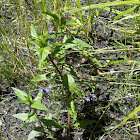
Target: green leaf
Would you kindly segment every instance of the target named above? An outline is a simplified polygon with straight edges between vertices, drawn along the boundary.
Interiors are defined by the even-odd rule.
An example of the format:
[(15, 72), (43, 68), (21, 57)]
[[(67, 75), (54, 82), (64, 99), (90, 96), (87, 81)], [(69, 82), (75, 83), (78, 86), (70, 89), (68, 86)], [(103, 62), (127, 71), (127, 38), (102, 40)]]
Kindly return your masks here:
[(121, 22), (121, 24), (123, 20), (126, 20), (131, 18), (140, 17), (140, 14), (136, 14), (134, 15), (130, 15), (120, 19), (121, 20), (116, 20), (111, 24), (117, 24), (115, 23)]
[(69, 67), (70, 69), (70, 74), (74, 76), (78, 79), (80, 78), (78, 77), (77, 74), (73, 69), (74, 68)]
[(31, 36), (36, 39), (38, 39), (38, 35), (35, 27), (32, 23), (31, 26)]
[(66, 25), (73, 25), (75, 22), (75, 20), (67, 20), (66, 23)]
[(52, 114), (51, 113), (47, 113), (47, 114), (44, 119), (48, 119), (51, 120), (52, 118)]
[(67, 75), (68, 81), (69, 90), (73, 93), (77, 93), (79, 95), (83, 94), (82, 93), (77, 87), (75, 83), (74, 78), (70, 75), (69, 74)]
[(45, 36), (45, 38), (48, 34), (48, 31), (44, 32), (43, 31), (43, 36)]
[(32, 139), (40, 133), (40, 132), (33, 130), (32, 130), (28, 136), (28, 139), (26, 140), (31, 140)]
[(19, 89), (12, 87), (12, 88), (17, 96), (22, 100), (27, 100), (26, 97), (27, 97), (27, 93), (26, 93), (23, 91)]
[(22, 129), (25, 130), (28, 124), (28, 122), (26, 121), (24, 121)]
[[(131, 12), (135, 10), (137, 6), (135, 6), (127, 10), (122, 12), (116, 16), (113, 20), (115, 20), (121, 17), (122, 16), (126, 15), (126, 14)], [(128, 15), (127, 14), (127, 16), (128, 16)]]
[(32, 111), (30, 114), (26, 113), (20, 113), (12, 115), (14, 117), (19, 119), (23, 121), (25, 121), (26, 124), (37, 120), (37, 118), (35, 114), (35, 111)]
[(76, 37), (73, 41), (73, 43), (77, 44), (80, 48), (81, 46), (81, 50), (83, 48), (90, 48), (91, 46), (87, 43), (84, 41), (77, 38)]
[(70, 114), (74, 121), (78, 120), (77, 119), (76, 104), (73, 102), (75, 101), (71, 101), (70, 106), (71, 107), (70, 110)]
[(44, 104), (43, 105), (40, 101), (36, 101), (30, 106), (35, 109), (44, 110), (48, 112), (49, 112), (49, 111)]
[(93, 125), (92, 124), (97, 122), (94, 120), (81, 120), (79, 121), (73, 125), (77, 127), (83, 128), (89, 125)]
[(79, 95), (83, 94), (82, 93), (77, 87), (75, 83), (74, 78), (70, 75), (68, 74), (67, 76), (66, 74), (62, 77), (63, 83), (62, 81), (63, 84), (66, 88), (67, 89), (71, 91), (73, 93), (77, 93)]
[(43, 12), (46, 14), (52, 17), (56, 23), (59, 23), (59, 19), (57, 15), (47, 11), (48, 12)]
[(74, 39), (73, 37), (67, 38), (66, 35), (64, 39), (65, 39), (65, 43), (68, 43), (68, 46), (70, 43), (71, 45)]
[(84, 6), (80, 8), (76, 8), (71, 10), (66, 11), (66, 14), (68, 11), (69, 14), (74, 13), (85, 10), (96, 8), (102, 8), (116, 5), (130, 4), (140, 4), (140, 1), (136, 0), (138, 1), (117, 1), (104, 3), (94, 4), (88, 6)]
[(60, 26), (66, 25), (66, 18), (63, 16), (61, 16), (60, 23), (61, 21)]
[(39, 92), (37, 96), (35, 97), (34, 102), (36, 101), (40, 101), (40, 103), (43, 95), (42, 92)]
[[(36, 110), (35, 110), (31, 111), (32, 112), (28, 115), (28, 119), (33, 117), (34, 116), (35, 116)], [(36, 121), (37, 120), (32, 119), (32, 120)], [(37, 117), (34, 118), (38, 119), (37, 118)]]
[(62, 128), (63, 128), (63, 127), (54, 121), (53, 120), (45, 119), (41, 119), (41, 122), (45, 125), (49, 127)]
[(111, 130), (111, 132), (115, 130), (117, 128), (122, 125), (128, 120), (134, 116), (139, 110), (140, 112), (140, 104), (136, 109), (125, 118), (121, 123)]
[(23, 121), (26, 121), (28, 119), (28, 115), (30, 114), (27, 113), (21, 113), (12, 115), (14, 117), (19, 119)]
[[(37, 119), (37, 118), (35, 114), (29, 114), (27, 121), (26, 119), (27, 123), (35, 122)], [(31, 111), (31, 113), (32, 113), (32, 112)]]
[(37, 54), (39, 57), (39, 67), (38, 65), (39, 70), (43, 71), (41, 70), (43, 70), (43, 66), (42, 65), (44, 61), (47, 57), (49, 53), (49, 50), (52, 48), (48, 47), (44, 47), (46, 48), (42, 48), (38, 49)]
[(43, 71), (43, 64), (40, 62), (38, 66), (38, 69), (41, 71)]
[(29, 114), (27, 119), (25, 120), (23, 125), (23, 129), (25, 129), (29, 123), (34, 122), (38, 119), (37, 118), (35, 114), (36, 110), (33, 111)]
[(39, 35), (39, 38), (42, 42), (44, 44), (46, 40), (46, 37), (43, 35)]
[(43, 132), (42, 129), (42, 127), (34, 127), (34, 130), (39, 132)]
[(41, 41), (40, 41), (37, 39), (31, 38), (29, 41), (34, 44), (35, 44), (37, 48), (41, 48), (39, 47), (42, 46)]
[(96, 62), (95, 63), (99, 65), (99, 67), (103, 67), (103, 65), (95, 58), (92, 59)]
[(30, 81), (39, 82), (45, 80), (47, 80), (46, 75), (47, 74), (41, 74), (43, 75), (38, 75), (34, 78)]
[(28, 94), (25, 92), (19, 89), (12, 87), (12, 88), (16, 94), (21, 100), (13, 104), (20, 103), (24, 103), (28, 104), (32, 103), (32, 99), (29, 94), (28, 92)]
[(48, 47), (44, 47), (46, 48), (42, 48), (38, 49), (37, 54), (39, 57), (39, 59), (40, 63), (44, 61), (48, 55), (49, 54), (49, 50), (52, 48)]
[(106, 64), (105, 66), (109, 66), (109, 65), (122, 63), (127, 63), (129, 61), (127, 60), (115, 60), (117, 61), (112, 61)]
[(53, 57), (58, 54), (58, 53), (61, 49), (61, 45), (56, 45), (54, 49), (51, 54), (52, 56)]
[(31, 103), (27, 100), (21, 100), (16, 102), (13, 104), (23, 103), (27, 104)]
[(66, 74), (64, 74), (64, 76), (62, 78), (62, 82), (65, 88), (68, 89), (69, 89), (68, 82), (68, 78)]

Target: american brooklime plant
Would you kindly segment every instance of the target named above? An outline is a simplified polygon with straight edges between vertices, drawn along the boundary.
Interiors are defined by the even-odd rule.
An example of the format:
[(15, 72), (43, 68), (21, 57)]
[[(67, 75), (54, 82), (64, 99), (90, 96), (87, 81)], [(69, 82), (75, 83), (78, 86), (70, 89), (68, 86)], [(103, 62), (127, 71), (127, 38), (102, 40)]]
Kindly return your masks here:
[[(81, 100), (88, 104), (96, 99), (96, 93), (94, 93), (94, 86), (84, 80), (79, 80), (77, 75), (72, 65), (67, 64), (66, 59), (66, 55), (69, 54), (69, 50), (74, 50), (72, 51), (78, 52), (83, 56), (89, 60), (94, 60), (100, 68), (104, 66), (102, 63), (92, 56), (93, 53), (88, 52), (88, 49), (92, 47), (87, 42), (75, 37), (73, 33), (87, 36), (85, 38), (89, 41), (88, 35), (91, 29), (93, 33), (93, 21), (97, 21), (97, 17), (99, 16), (99, 11), (96, 9), (92, 14), (91, 9), (94, 8), (104, 9), (105, 11), (109, 11), (118, 15), (110, 22), (106, 25), (113, 30), (124, 32), (127, 34), (131, 33), (133, 36), (139, 34), (139, 27), (136, 26), (136, 30), (129, 30), (128, 33), (124, 27), (120, 29), (112, 25), (115, 25), (126, 20), (135, 18), (136, 25), (139, 25), (139, 13), (129, 14), (132, 12), (139, 9), (140, 1), (115, 1), (106, 3), (92, 4), (88, 1), (88, 6), (81, 7), (81, 0), (78, 0), (78, 8), (71, 7), (67, 6), (68, 11), (64, 12), (62, 7), (58, 4), (57, 0), (54, 0), (54, 13), (46, 11), (45, 0), (41, 2), (44, 4), (42, 13), (44, 14), (43, 19), (46, 16), (50, 18), (54, 29), (51, 33), (47, 30), (40, 31), (39, 22), (34, 21), (31, 25), (31, 39), (28, 41), (33, 44), (33, 48), (27, 49), (25, 51), (35, 51), (34, 55), (38, 57), (39, 61), (38, 65), (38, 69), (41, 73), (33, 78), (32, 81), (38, 85), (42, 82), (46, 82), (45, 86), (38, 86), (38, 95), (34, 98), (32, 97), (30, 91), (25, 92), (19, 89), (13, 87), (14, 91), (21, 101), (15, 103), (22, 103), (26, 104), (30, 106), (30, 112), (24, 113), (14, 114), (13, 116), (23, 121), (24, 121), (23, 128), (25, 129), (27, 125), (31, 123), (34, 124), (34, 129), (29, 133), (28, 140), (29, 140), (40, 134), (44, 139), (51, 138), (55, 137), (55, 132), (62, 129), (67, 130), (67, 138), (68, 140), (73, 127), (81, 127), (82, 126), (77, 120), (78, 113), (77, 112), (77, 101)], [(65, 124), (60, 123), (61, 117), (57, 120), (48, 107), (42, 103), (42, 99), (46, 99), (52, 96), (56, 97), (54, 98), (59, 98), (60, 104), (64, 103), (66, 107), (67, 121)], [(138, 60), (134, 61), (127, 57), (127, 49), (126, 45), (119, 43), (122, 45), (117, 51), (119, 52), (120, 50), (125, 52), (125, 57), (121, 60), (112, 60), (106, 63), (105, 62), (105, 66), (118, 65), (124, 63), (130, 63), (139, 64)], [(131, 118), (140, 110), (140, 106), (139, 106), (123, 120), (120, 124), (110, 128), (109, 127), (110, 133), (123, 124)], [(105, 112), (110, 107), (113, 102), (116, 95), (115, 94), (109, 102), (92, 131), (89, 139), (91, 140), (95, 129)], [(126, 5), (127, 4), (132, 6), (131, 8), (125, 11), (121, 11), (120, 9), (108, 8), (112, 6)], [(86, 84), (92, 88), (92, 94), (85, 94), (83, 90), (80, 86), (82, 84)], [(87, 20), (82, 14), (82, 10), (89, 10), (89, 17)], [(65, 17), (64, 13), (73, 15), (71, 14), (77, 13), (77, 16), (71, 16), (71, 20)], [(123, 85), (128, 86), (132, 86), (129, 80)], [(55, 93), (58, 91), (57, 88), (64, 93), (60, 95)], [(42, 116), (37, 112), (42, 110), (45, 116)], [(131, 94), (129, 94), (126, 100), (131, 101)], [(77, 25), (71, 29), (66, 27), (74, 25)], [(97, 52), (101, 53), (106, 50), (97, 50)], [(114, 52), (118, 46), (115, 46), (116, 48), (112, 50), (107, 50)], [(107, 77), (105, 78), (111, 81), (115, 80)], [(115, 84), (121, 84), (119, 83), (117, 78)], [(87, 120), (82, 124), (86, 125)], [(134, 71), (133, 66), (130, 70)], [(124, 21), (125, 25), (128, 23)], [(131, 135), (127, 130), (126, 132)], [(133, 8), (133, 4), (137, 4), (134, 6)], [(31, 6), (29, 10), (32, 10)], [(135, 50), (139, 50), (136, 47)], [(132, 78), (130, 74), (130, 79)], [(68, 3), (68, 0), (65, 1)], [(57, 86), (55, 85), (57, 82)], [(45, 30), (45, 24), (44, 27)]]
[[(31, 24), (31, 33), (32, 39), (31, 37), (30, 42), (35, 45), (34, 46), (35, 54), (38, 56), (39, 60), (38, 69), (44, 74), (38, 75), (32, 79), (32, 82), (36, 82), (47, 81), (47, 83), (49, 83), (47, 76), (48, 74), (53, 76), (50, 77), (50, 78), (52, 82), (52, 79), (59, 81), (59, 82), (61, 86), (59, 87), (64, 90), (64, 94), (61, 96), (62, 100), (61, 102), (65, 102), (66, 103), (67, 111), (67, 124), (63, 125), (60, 124), (52, 118), (50, 114), (51, 114), (49, 110), (41, 101), (44, 96), (45, 93), (53, 92), (53, 83), (48, 85), (48, 87), (39, 87), (39, 91), (36, 97), (33, 99), (31, 98), (29, 90), (27, 93), (16, 88), (13, 88), (14, 91), (19, 98), (21, 100), (15, 103), (24, 103), (30, 106), (31, 110), (29, 113), (24, 113), (14, 114), (13, 116), (24, 121), (23, 129), (24, 128), (26, 128), (27, 124), (30, 123), (34, 122), (38, 124), (38, 126), (33, 128), (35, 129), (30, 132), (28, 139), (29, 140), (31, 139), (40, 133), (46, 138), (50, 134), (50, 130), (53, 138), (54, 131), (53, 133), (52, 127), (60, 129), (62, 129), (62, 128), (67, 130), (67, 137), (69, 137), (71, 128), (72, 126), (76, 126), (79, 127), (79, 124), (77, 122), (77, 111), (75, 101), (77, 99), (83, 98), (83, 99), (88, 102), (92, 99), (89, 97), (84, 97), (83, 91), (79, 89), (75, 82), (75, 81), (74, 77), (78, 77), (74, 72), (72, 66), (66, 64), (65, 59), (65, 54), (67, 53), (68, 49), (72, 49), (76, 51), (80, 51), (84, 53), (82, 54), (86, 56), (88, 55), (87, 50), (91, 46), (85, 42), (66, 33), (66, 25), (68, 21), (65, 18), (61, 13), (59, 18), (56, 14), (55, 14), (47, 12), (43, 13), (50, 16), (53, 18), (54, 25), (58, 27), (55, 29), (57, 29), (56, 33), (54, 33), (48, 34), (48, 31), (44, 32), (41, 34), (37, 31), (37, 27), (33, 24)], [(46, 116), (42, 118), (37, 112), (37, 110), (41, 110), (46, 111)], [(97, 97), (93, 93), (91, 96), (93, 100)]]

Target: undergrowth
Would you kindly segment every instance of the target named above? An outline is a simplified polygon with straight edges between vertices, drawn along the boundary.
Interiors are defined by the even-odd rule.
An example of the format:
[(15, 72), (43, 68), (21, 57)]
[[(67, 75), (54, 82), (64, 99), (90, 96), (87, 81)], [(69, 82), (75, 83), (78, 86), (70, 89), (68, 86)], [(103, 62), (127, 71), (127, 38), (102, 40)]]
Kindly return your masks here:
[[(33, 129), (28, 136), (28, 140), (40, 135), (42, 139), (73, 139), (77, 133), (82, 133), (82, 139), (140, 139), (139, 118), (140, 102), (139, 95), (140, 60), (139, 53), (139, 6), (140, 2), (138, 0), (132, 1), (109, 1), (96, 4), (97, 2), (90, 0), (84, 2), (80, 0), (56, 0), (52, 1), (40, 0), (31, 1), (25, 0), (4, 0), (0, 2), (1, 6), (0, 21), (0, 71), (1, 85), (0, 92), (2, 93), (5, 89), (6, 83), (8, 83), (20, 100), (14, 104), (23, 103), (28, 105), (30, 109), (29, 112), (14, 114), (11, 116), (23, 120), (23, 129), (26, 129), (28, 124), (32, 124)], [(27, 91), (23, 91), (19, 88), (19, 84), (28, 87)], [(3, 139), (6, 138), (5, 132), (1, 131)], [(32, 93), (37, 90), (38, 94), (34, 97)], [(1, 103), (5, 102), (1, 97)]]

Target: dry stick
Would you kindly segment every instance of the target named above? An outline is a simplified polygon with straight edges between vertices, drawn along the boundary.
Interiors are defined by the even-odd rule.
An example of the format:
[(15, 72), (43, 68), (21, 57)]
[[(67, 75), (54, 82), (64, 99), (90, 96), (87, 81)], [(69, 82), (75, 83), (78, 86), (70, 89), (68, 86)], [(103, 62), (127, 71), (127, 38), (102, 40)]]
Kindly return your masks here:
[[(54, 64), (53, 59), (51, 55), (50, 53), (48, 56), (51, 62), (55, 68), (57, 72), (58, 72), (62, 80), (63, 76), (62, 73), (60, 71), (57, 67), (55, 63)], [(70, 114), (68, 109), (68, 127), (67, 136), (67, 140), (69, 140), (70, 128)], [(68, 98), (69, 98), (71, 94), (71, 92), (67, 89), (66, 89), (68, 93), (67, 99)]]

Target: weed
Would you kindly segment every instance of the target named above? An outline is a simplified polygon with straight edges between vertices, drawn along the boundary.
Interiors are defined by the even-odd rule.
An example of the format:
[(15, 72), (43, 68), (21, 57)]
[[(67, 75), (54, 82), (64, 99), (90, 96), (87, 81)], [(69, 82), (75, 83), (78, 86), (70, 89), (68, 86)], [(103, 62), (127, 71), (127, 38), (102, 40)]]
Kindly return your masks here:
[[(14, 88), (12, 88), (19, 99), (16, 103), (23, 103), (28, 105), (30, 109), (28, 113), (27, 112), (15, 114), (13, 116), (23, 121), (23, 130), (29, 124), (33, 124), (33, 129), (28, 136), (28, 140), (40, 135), (43, 139), (52, 138), (50, 139), (59, 138), (58, 132), (61, 138), (66, 139), (72, 139), (74, 133), (83, 129), (83, 137), (90, 139), (108, 139), (112, 138), (123, 139), (135, 139), (140, 138), (134, 135), (139, 133), (139, 122), (138, 111), (140, 110), (139, 101), (139, 42), (139, 1), (112, 1), (95, 4), (90, 0), (83, 6), (81, 0), (74, 1), (74, 0), (64, 2), (63, 0), (45, 1), (47, 0), (35, 1), (13, 1), (8, 1), (4, 0), (2, 4), (4, 10), (0, 13), (0, 35), (1, 45), (0, 52), (1, 84), (8, 82)], [(18, 89), (18, 83), (23, 83), (29, 87), (27, 92)], [(33, 90), (37, 88), (38, 94), (33, 98), (30, 89), (33, 85)], [(100, 16), (101, 13), (108, 13), (107, 17)], [(99, 21), (101, 17), (103, 20)], [(106, 37), (106, 32), (108, 32)]]

